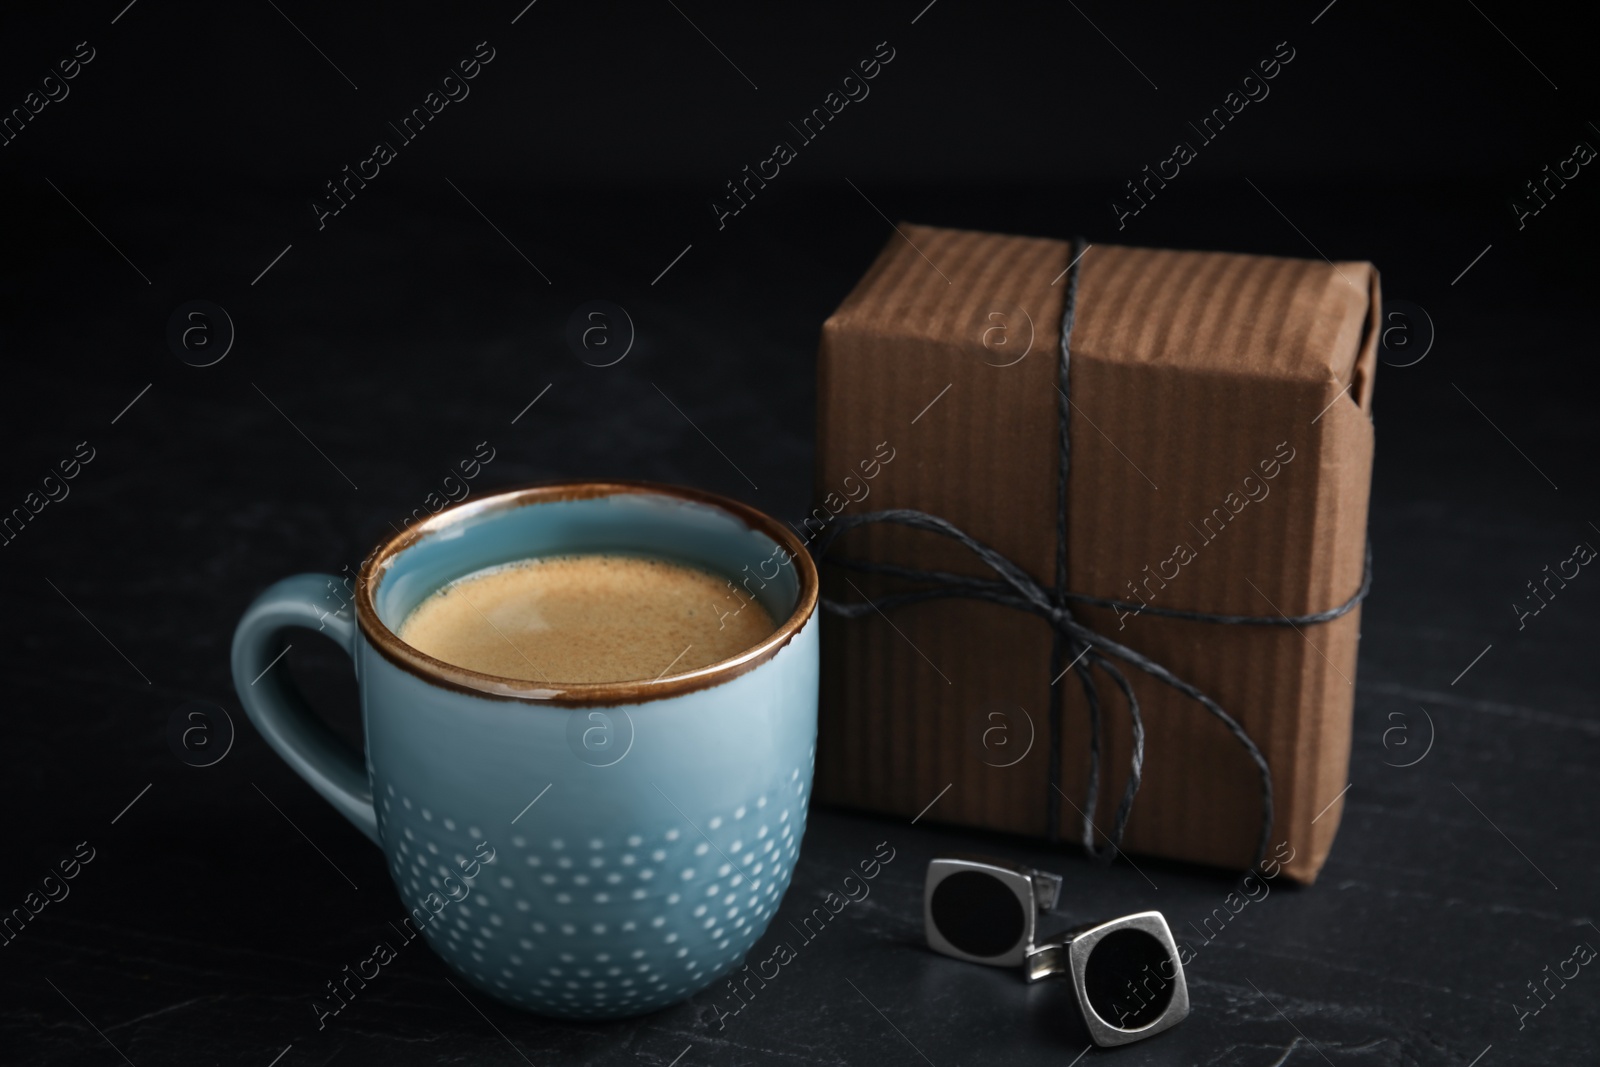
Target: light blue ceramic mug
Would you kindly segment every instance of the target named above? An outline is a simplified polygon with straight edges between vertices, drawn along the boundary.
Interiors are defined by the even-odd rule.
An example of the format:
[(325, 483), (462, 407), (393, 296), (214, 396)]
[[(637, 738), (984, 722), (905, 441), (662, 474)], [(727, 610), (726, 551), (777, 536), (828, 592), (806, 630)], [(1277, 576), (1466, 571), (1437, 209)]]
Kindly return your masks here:
[[(585, 483), (521, 488), (450, 506), (386, 542), (364, 563), (348, 604), (329, 596), (339, 580), (315, 573), (286, 579), (265, 590), (240, 620), (232, 646), (232, 671), (240, 700), (257, 729), (293, 769), (382, 848), (408, 917), (399, 927), (407, 938), (420, 935), (462, 977), (496, 998), (544, 1014), (592, 1019), (640, 1014), (686, 998), (735, 967), (765, 930), (790, 880), (804, 828), (815, 752), (818, 669), (817, 571), (800, 541), (781, 523), (736, 501), (695, 490), (641, 483)], [(688, 563), (735, 581), (780, 621), (775, 633), (731, 659), (650, 681), (576, 684), (535, 683), (484, 675), (429, 658), (395, 636), (408, 612), (444, 584), (484, 568), (531, 557), (582, 552), (648, 555)], [(366, 742), (365, 760), (317, 717), (274, 662), (294, 627), (322, 629), (345, 647), (355, 662)]]

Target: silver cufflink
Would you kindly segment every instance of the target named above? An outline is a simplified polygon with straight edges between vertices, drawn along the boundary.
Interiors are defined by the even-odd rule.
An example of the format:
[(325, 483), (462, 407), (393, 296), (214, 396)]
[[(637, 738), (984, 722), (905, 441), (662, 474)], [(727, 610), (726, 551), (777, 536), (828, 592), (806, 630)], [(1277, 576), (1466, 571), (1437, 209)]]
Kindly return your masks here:
[(1024, 966), (1029, 983), (1050, 977), (1070, 977), (1082, 1015), (1094, 1042), (1101, 1046), (1116, 1046), (1140, 1040), (1172, 1028), (1189, 1014), (1189, 1000), (1180, 955), (1164, 916), (1158, 911), (1147, 911), (1079, 928), (1029, 953)]
[(1061, 885), (1060, 877), (996, 859), (973, 857), (948, 857), (929, 862), (924, 895), (925, 932), (930, 948), (959, 959), (998, 966), (1021, 965), (1028, 983), (1052, 977), (1070, 978), (1082, 1016), (1094, 1042), (1102, 1047), (1128, 1044), (1170, 1029), (1189, 1014), (1189, 999), (1178, 947), (1161, 912), (1147, 911), (1081, 927), (1035, 945), (1036, 913), (1054, 908)]
[(924, 904), (925, 931), (930, 947), (953, 958), (997, 966), (1020, 966), (1033, 950), (1037, 912), (1052, 910), (1058, 899), (1062, 877), (993, 858), (960, 856), (934, 859), (929, 864), (925, 881)]

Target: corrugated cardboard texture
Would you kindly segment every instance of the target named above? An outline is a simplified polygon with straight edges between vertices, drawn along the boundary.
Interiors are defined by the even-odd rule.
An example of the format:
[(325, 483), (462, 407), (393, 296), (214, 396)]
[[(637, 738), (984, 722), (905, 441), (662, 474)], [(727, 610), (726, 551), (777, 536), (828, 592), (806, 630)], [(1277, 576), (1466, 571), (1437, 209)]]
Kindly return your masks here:
[[(1300, 615), (1341, 605), (1361, 584), (1373, 444), (1370, 408), (1378, 315), (1377, 272), (1369, 265), (1095, 245), (1082, 255), (1071, 373), (1068, 565), (1071, 591), (1209, 613)], [(1058, 472), (1057, 356), (1066, 267), (1078, 250), (1060, 242), (904, 225), (823, 329), (820, 359), (818, 513), (909, 507), (942, 516), (1053, 586)], [(817, 795), (822, 801), (913, 817), (947, 787), (924, 819), (1038, 835), (1047, 829), (1050, 630), (1040, 618), (973, 600), (943, 600), (826, 624)], [(1219, 624), (1077, 609), (1079, 621), (1149, 656), (1220, 701), (1264, 751), (1275, 777), (1273, 840), (1295, 850), (1287, 875), (1309, 883), (1324, 862), (1340, 819), (1349, 756), (1359, 613), (1300, 629)], [(1240, 869), (1250, 864), (1261, 818), (1258, 773), (1236, 740), (1196, 703), (1129, 667), (1148, 729), (1144, 777), (1123, 845), (1129, 851)], [(881, 525), (849, 533), (831, 551), (843, 556), (990, 577), (966, 552), (926, 533)], [(1075, 677), (1064, 678), (1062, 838), (1078, 840), (1088, 761), (1087, 709)], [(1100, 675), (1107, 738), (1098, 824), (1108, 826), (1128, 773), (1131, 737), (1122, 696)], [(824, 595), (853, 601), (900, 587), (893, 579), (825, 567)], [(895, 457), (865, 481), (869, 461), (890, 449)]]

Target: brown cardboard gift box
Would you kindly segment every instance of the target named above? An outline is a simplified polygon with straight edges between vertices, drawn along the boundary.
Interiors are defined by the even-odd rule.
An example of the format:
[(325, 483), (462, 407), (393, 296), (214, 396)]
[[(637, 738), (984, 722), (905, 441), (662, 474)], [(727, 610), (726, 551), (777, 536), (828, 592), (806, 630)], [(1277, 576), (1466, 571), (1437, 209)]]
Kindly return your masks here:
[[(1069, 591), (1154, 607), (1251, 616), (1301, 616), (1343, 605), (1362, 584), (1373, 441), (1370, 412), (1379, 318), (1378, 272), (1369, 264), (1089, 245), (904, 225), (823, 328), (819, 367), (818, 508), (805, 533), (830, 516), (906, 507), (942, 517), (1053, 587), (1058, 522), (1059, 338), (1070, 263), (1081, 254), (1070, 352), (1066, 559)], [(823, 621), (823, 683), (815, 796), (833, 804), (1029, 835), (1047, 834), (1053, 805), (1064, 839), (1081, 839), (1090, 760), (1086, 700), (1070, 674), (1061, 680), (1060, 790), (1049, 783), (1051, 626), (1034, 615), (975, 599), (952, 597)], [(1327, 856), (1342, 813), (1350, 746), (1360, 608), (1327, 622), (1301, 626), (1227, 625), (1075, 603), (1077, 621), (1149, 657), (1211, 696), (1241, 724), (1271, 765), (1275, 813), (1270, 851), (1290, 878), (1311, 883)], [(1253, 863), (1263, 814), (1260, 775), (1239, 741), (1197, 703), (1137, 670), (1125, 670), (1143, 707), (1146, 735), (1142, 782), (1122, 844), (1127, 851), (1240, 869)], [(853, 559), (992, 578), (968, 550), (919, 530), (874, 523), (843, 534), (828, 553)], [(1129, 776), (1132, 736), (1123, 696), (1101, 675), (1102, 752), (1097, 826), (1105, 831)], [(824, 566), (824, 596), (851, 603), (907, 588), (899, 577)]]

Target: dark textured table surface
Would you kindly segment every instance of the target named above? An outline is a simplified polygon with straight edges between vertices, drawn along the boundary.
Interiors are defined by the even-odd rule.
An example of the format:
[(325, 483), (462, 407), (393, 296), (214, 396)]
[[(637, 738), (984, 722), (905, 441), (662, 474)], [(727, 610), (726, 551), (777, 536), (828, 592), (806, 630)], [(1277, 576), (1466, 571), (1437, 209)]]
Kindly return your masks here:
[[(1585, 570), (1520, 629), (1512, 604), (1581, 540), (1600, 546), (1592, 360), (1593, 191), (1573, 195), (1518, 232), (1496, 181), (1239, 179), (1197, 173), (1130, 232), (1113, 237), (1102, 184), (870, 184), (870, 201), (842, 181), (795, 182), (719, 233), (699, 191), (644, 186), (642, 173), (587, 187), (474, 183), (437, 147), (416, 183), (372, 188), (318, 234), (299, 186), (219, 169), (169, 182), (56, 168), (42, 150), (2, 180), (18, 226), (5, 251), (4, 509), (11, 509), (86, 441), (93, 460), (0, 551), (0, 640), (9, 694), (0, 788), (6, 825), (0, 908), (9, 914), (61, 860), (93, 850), (69, 888), (0, 948), (0, 1062), (35, 1064), (740, 1064), (763, 1063), (1481, 1064), (1594, 1062), (1600, 1039), (1600, 971), (1532, 990), (1584, 943), (1600, 948), (1598, 578)], [(309, 1004), (329, 977), (366, 954), (403, 910), (376, 850), (276, 758), (245, 720), (233, 696), (226, 652), (234, 622), (257, 591), (284, 574), (351, 567), (482, 441), (495, 451), (480, 485), (613, 475), (702, 485), (792, 518), (809, 507), (817, 329), (891, 232), (886, 215), (940, 224), (1174, 246), (1374, 260), (1388, 293), (1425, 308), (1437, 335), (1421, 363), (1380, 368), (1371, 534), (1377, 579), (1364, 611), (1351, 780), (1335, 850), (1314, 887), (1274, 886), (1208, 939), (1195, 929), (1239, 884), (1236, 875), (1141, 858), (1101, 868), (1062, 848), (941, 826), (936, 805), (918, 824), (814, 808), (792, 885), (756, 959), (884, 841), (895, 851), (867, 898), (849, 907), (739, 1011), (723, 986), (653, 1016), (605, 1025), (545, 1021), (451, 987), (439, 958), (413, 947), (320, 1032)], [(926, 860), (949, 850), (995, 852), (1066, 876), (1052, 928), (1157, 907), (1198, 951), (1188, 970), (1193, 1015), (1170, 1033), (1124, 1050), (1091, 1049), (1068, 986), (943, 959), (922, 945), (919, 899)], [(331, 642), (297, 640), (287, 667), (346, 736), (358, 739), (354, 680)], [(597, 297), (621, 303), (638, 328), (635, 349), (614, 367), (585, 366), (565, 342), (573, 309)], [(228, 357), (206, 369), (184, 365), (165, 343), (169, 315), (191, 298), (222, 305), (238, 331)], [(193, 699), (221, 704), (239, 730), (223, 760), (186, 766), (168, 743), (173, 713)]]

